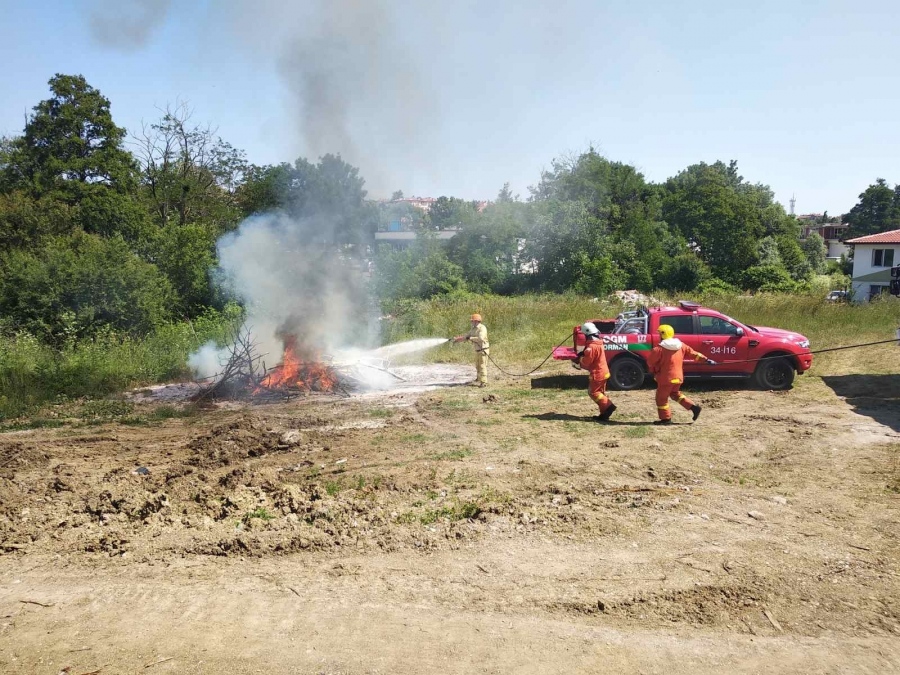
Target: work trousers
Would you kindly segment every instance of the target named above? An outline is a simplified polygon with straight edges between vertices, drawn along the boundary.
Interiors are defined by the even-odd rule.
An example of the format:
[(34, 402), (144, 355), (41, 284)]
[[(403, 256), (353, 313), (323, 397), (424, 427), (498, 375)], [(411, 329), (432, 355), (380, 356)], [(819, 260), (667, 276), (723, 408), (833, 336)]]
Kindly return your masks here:
[(611, 401), (606, 394), (606, 390), (609, 376), (605, 378), (596, 380), (593, 378), (589, 378), (589, 396), (598, 406), (601, 414), (611, 405)]
[(679, 380), (674, 382), (664, 382), (658, 383), (656, 394), (656, 403), (660, 420), (670, 420), (672, 417), (670, 406), (668, 402), (669, 399), (675, 401), (689, 411), (693, 406), (693, 402), (689, 399), (680, 391), (681, 383)]
[(484, 351), (476, 351), (475, 354), (476, 376), (476, 381), (485, 384), (487, 383), (487, 357), (489, 352), (486, 350)]

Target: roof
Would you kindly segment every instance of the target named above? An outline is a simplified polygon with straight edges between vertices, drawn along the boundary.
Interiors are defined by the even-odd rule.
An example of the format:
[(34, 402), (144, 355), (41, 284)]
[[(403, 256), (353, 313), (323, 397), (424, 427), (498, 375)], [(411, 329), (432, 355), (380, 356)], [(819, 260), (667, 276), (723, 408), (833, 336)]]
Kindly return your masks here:
[(850, 245), (865, 244), (900, 244), (900, 229), (856, 238), (843, 242)]

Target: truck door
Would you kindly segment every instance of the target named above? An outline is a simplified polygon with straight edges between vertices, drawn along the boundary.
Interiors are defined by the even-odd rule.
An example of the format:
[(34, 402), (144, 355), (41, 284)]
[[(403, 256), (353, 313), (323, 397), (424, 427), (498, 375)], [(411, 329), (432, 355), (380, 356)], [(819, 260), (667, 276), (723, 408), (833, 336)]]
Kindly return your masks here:
[[(659, 325), (667, 324), (673, 327), (676, 337), (682, 342), (697, 351), (700, 351), (700, 337), (697, 331), (696, 314), (687, 312), (681, 312), (676, 314), (659, 314)], [(692, 367), (687, 358), (684, 362), (684, 367), (685, 373), (691, 372)], [(658, 336), (655, 343), (658, 344)]]
[[(748, 359), (749, 339), (742, 328), (723, 317), (719, 316), (700, 314), (699, 319), (700, 334), (699, 339), (699, 347), (693, 347), (698, 351), (721, 364), (716, 369), (717, 374), (740, 372), (746, 370), (746, 364), (742, 363), (728, 367), (729, 361), (741, 361)], [(690, 370), (694, 371), (706, 367), (700, 364), (694, 364)], [(684, 367), (687, 372), (687, 359)]]

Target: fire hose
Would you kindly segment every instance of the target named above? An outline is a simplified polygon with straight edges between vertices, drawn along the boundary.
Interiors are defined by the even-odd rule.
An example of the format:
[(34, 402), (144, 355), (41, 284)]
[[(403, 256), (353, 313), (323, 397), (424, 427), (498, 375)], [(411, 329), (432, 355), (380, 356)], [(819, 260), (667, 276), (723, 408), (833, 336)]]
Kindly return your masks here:
[[(716, 361), (716, 365), (747, 363), (759, 362), (767, 360), (781, 359), (787, 356), (795, 356), (799, 357), (836, 351), (860, 348), (884, 344), (895, 343), (900, 344), (900, 338), (836, 347), (808, 351), (797, 354), (784, 354), (773, 356), (751, 359), (720, 361)], [(553, 351), (557, 348), (561, 346), (571, 338), (572, 334), (570, 333), (551, 350), (550, 354), (533, 369), (524, 373), (513, 373), (506, 370), (497, 364), (489, 353), (487, 356), (493, 365), (502, 373), (514, 377), (525, 377), (535, 372), (543, 366), (553, 355)], [(604, 342), (607, 342), (607, 338), (603, 337)]]

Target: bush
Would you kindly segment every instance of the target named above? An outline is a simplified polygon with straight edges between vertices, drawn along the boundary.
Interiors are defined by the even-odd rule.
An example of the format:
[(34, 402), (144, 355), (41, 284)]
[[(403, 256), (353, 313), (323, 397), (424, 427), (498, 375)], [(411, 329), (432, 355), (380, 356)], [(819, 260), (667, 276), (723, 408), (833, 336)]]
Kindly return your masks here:
[(187, 356), (206, 341), (224, 342), (230, 328), (240, 317), (240, 308), (231, 304), (222, 312), (210, 311), (191, 323), (164, 324), (142, 339), (105, 329), (88, 338), (69, 340), (61, 349), (55, 349), (39, 341), (34, 335), (22, 332), (0, 337), (0, 420), (20, 415), (60, 396), (72, 398), (102, 396), (132, 387), (188, 377)]
[(135, 257), (122, 238), (103, 239), (97, 236), (78, 233), (71, 236), (48, 239), (44, 245), (35, 250), (19, 249), (9, 251), (2, 255), (0, 277), (0, 312), (13, 321), (17, 328), (58, 346), (67, 340), (90, 336), (105, 327), (134, 334), (146, 334), (169, 319), (174, 296), (170, 283), (156, 267)]
[(717, 296), (738, 294), (740, 292), (738, 288), (720, 279), (714, 277), (704, 281), (697, 287), (696, 292), (702, 296)]
[(791, 292), (796, 289), (796, 285), (787, 271), (782, 267), (774, 265), (761, 265), (748, 268), (741, 278), (746, 289), (774, 292)]

